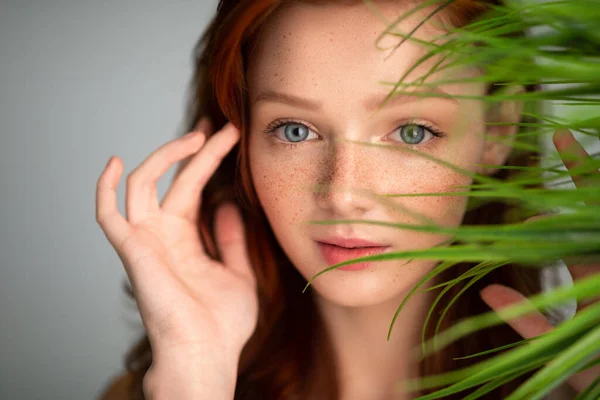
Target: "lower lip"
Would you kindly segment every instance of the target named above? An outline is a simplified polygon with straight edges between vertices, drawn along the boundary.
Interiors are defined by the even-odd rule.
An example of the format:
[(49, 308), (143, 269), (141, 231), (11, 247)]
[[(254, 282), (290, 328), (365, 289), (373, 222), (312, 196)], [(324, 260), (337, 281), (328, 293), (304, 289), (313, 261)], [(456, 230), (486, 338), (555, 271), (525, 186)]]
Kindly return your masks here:
[[(383, 253), (390, 247), (388, 246), (376, 247), (354, 248), (351, 249), (325, 243), (317, 242), (320, 250), (323, 257), (330, 266), (349, 260)], [(369, 262), (361, 262), (347, 265), (337, 268), (337, 269), (345, 271), (356, 271), (368, 268), (372, 264)]]

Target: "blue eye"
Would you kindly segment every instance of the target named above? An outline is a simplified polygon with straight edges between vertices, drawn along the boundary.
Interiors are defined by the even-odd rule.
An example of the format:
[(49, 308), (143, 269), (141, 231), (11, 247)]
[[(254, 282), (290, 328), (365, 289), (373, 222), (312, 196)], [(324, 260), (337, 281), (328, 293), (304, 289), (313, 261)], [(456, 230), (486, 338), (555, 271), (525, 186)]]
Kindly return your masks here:
[(318, 135), (313, 132), (308, 126), (303, 123), (292, 121), (283, 121), (279, 120), (271, 124), (265, 129), (265, 133), (274, 135), (275, 137), (283, 142), (292, 143), (297, 143), (318, 138)]
[(291, 142), (299, 142), (304, 140), (308, 137), (309, 133), (309, 128), (303, 125), (299, 124), (288, 124), (284, 126), (284, 134), (285, 138)]
[(405, 143), (411, 145), (416, 145), (420, 144), (425, 143), (431, 140), (435, 137), (440, 137), (445, 135), (441, 132), (436, 130), (432, 127), (420, 124), (414, 123), (409, 123), (401, 126), (397, 128), (394, 132), (399, 132), (400, 136), (400, 140)]

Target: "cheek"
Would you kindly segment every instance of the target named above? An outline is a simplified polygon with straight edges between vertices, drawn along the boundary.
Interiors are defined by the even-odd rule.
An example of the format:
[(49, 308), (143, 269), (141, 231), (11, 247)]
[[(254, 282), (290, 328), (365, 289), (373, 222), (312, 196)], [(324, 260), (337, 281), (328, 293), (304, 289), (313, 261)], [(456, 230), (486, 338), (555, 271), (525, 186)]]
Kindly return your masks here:
[[(357, 153), (346, 161), (352, 160), (353, 167), (342, 168), (346, 173), (337, 173), (333, 178), (323, 171), (334, 171), (334, 166), (330, 165), (329, 158), (315, 149), (306, 147), (285, 148), (254, 138), (250, 143), (250, 163), (254, 185), (263, 209), (276, 230), (284, 224), (294, 225), (303, 221), (313, 210), (315, 184), (339, 183), (335, 179), (342, 179), (346, 183), (381, 194), (400, 194), (439, 193), (465, 191), (459, 187), (471, 185), (471, 178), (440, 164), (415, 156), (407, 156), (397, 152), (380, 151), (375, 154), (372, 150)], [(468, 198), (464, 196), (420, 196), (418, 197), (396, 197), (396, 201), (404, 208), (433, 220), (437, 223), (447, 226), (456, 226), (461, 223)], [(468, 171), (473, 171), (475, 163), (479, 162), (481, 142), (472, 139), (448, 144), (429, 154)], [(418, 219), (400, 211), (399, 220), (412, 223), (418, 223)], [(384, 215), (376, 215), (385, 219)]]
[(400, 207), (397, 217), (400, 221), (417, 224), (425, 222), (419, 219), (418, 215), (432, 220), (436, 223), (446, 226), (454, 226), (459, 225), (462, 219), (467, 201), (467, 197), (463, 196), (437, 195), (438, 194), (464, 191), (458, 187), (471, 184), (471, 180), (463, 175), (453, 172), (443, 171), (443, 167), (436, 165), (426, 169), (420, 169), (424, 173), (417, 176), (411, 176), (403, 179), (401, 185), (398, 185), (396, 193), (415, 194), (423, 194), (432, 193), (428, 195), (409, 197), (398, 196), (395, 200)]
[[(441, 196), (426, 196), (413, 198), (413, 208), (415, 208), (423, 214), (434, 220), (435, 222), (444, 226), (456, 226), (460, 224), (462, 220), (467, 202), (467, 196), (457, 196), (443, 195)], [(471, 184), (471, 179), (458, 173), (446, 171), (434, 175), (429, 179), (415, 184), (415, 191), (422, 193), (449, 193), (466, 190), (459, 187)], [(419, 204), (414, 204), (417, 200)]]
[[(479, 132), (471, 131), (464, 139), (448, 143), (448, 147), (442, 159), (458, 169), (458, 171), (430, 161), (422, 169), (428, 178), (414, 183), (415, 191), (423, 193), (441, 193), (464, 192), (470, 191), (467, 187), (473, 183), (472, 178), (468, 175), (478, 171), (477, 164), (481, 163), (484, 144), (482, 136)], [(461, 194), (454, 196), (427, 196), (422, 198), (422, 205), (423, 211), (439, 223), (445, 226), (457, 226), (461, 224), (469, 197)]]
[[(414, 164), (409, 166), (405, 162), (401, 173), (389, 182), (395, 193), (418, 194), (436, 194), (430, 196), (396, 197), (396, 201), (400, 206), (418, 215), (431, 219), (436, 223), (445, 226), (458, 226), (461, 222), (467, 205), (468, 197), (463, 195), (438, 195), (443, 193), (464, 192), (469, 190), (465, 187), (472, 183), (471, 177), (433, 161), (414, 158)], [(470, 172), (474, 171), (474, 165), (479, 162), (479, 152), (477, 146), (468, 149), (448, 151), (443, 154), (433, 155), (459, 168)], [(423, 223), (417, 217), (401, 211), (397, 218), (408, 223)]]
[(273, 225), (280, 225), (284, 223), (293, 225), (301, 222), (303, 216), (309, 211), (310, 201), (310, 192), (316, 181), (315, 174), (318, 168), (309, 160), (305, 160), (297, 155), (289, 158), (289, 153), (285, 151), (275, 151), (263, 143), (255, 143), (251, 141), (250, 152), (250, 165), (253, 182), (257, 195), (266, 215)]

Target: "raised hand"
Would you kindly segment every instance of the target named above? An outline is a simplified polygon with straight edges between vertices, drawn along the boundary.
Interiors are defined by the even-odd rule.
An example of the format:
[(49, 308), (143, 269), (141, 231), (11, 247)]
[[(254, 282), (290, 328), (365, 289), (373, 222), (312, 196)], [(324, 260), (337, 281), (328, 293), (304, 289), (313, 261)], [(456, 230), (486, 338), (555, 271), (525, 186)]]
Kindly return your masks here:
[[(197, 229), (202, 189), (225, 156), (239, 139), (239, 131), (230, 123), (209, 138), (210, 122), (202, 120), (195, 131), (163, 145), (154, 152), (127, 177), (126, 219), (117, 210), (116, 190), (124, 166), (118, 157), (112, 157), (97, 182), (96, 203), (96, 218), (107, 238), (120, 257), (130, 280), (139, 311), (151, 344), (154, 359), (170, 354), (207, 355), (205, 351), (216, 352), (235, 359), (255, 329), (258, 312), (258, 304), (253, 271), (248, 257), (242, 217), (233, 204), (225, 204), (217, 211), (215, 234), (222, 261), (213, 260), (205, 253)], [(160, 205), (157, 197), (156, 182), (175, 163), (193, 154), (193, 156), (169, 189)]]
[[(569, 131), (557, 131), (554, 136), (554, 143), (568, 171), (581, 166), (583, 160), (590, 156)], [(494, 310), (498, 310), (514, 304), (528, 301), (528, 299), (516, 290), (502, 285), (495, 284), (488, 286), (481, 291), (481, 298)], [(525, 316), (505, 321), (524, 338), (532, 338), (552, 330), (553, 327), (543, 314), (538, 312), (532, 312)], [(581, 392), (600, 376), (600, 366), (596, 366), (569, 377), (568, 383), (577, 391)], [(600, 274), (600, 264), (578, 264), (567, 266), (574, 281), (593, 275)], [(587, 187), (587, 186), (599, 183), (600, 172), (596, 171), (583, 178), (574, 176), (573, 180), (577, 188)], [(583, 303), (578, 303), (578, 311), (594, 302), (600, 301), (600, 297)], [(544, 216), (537, 216), (528, 220), (546, 217)]]

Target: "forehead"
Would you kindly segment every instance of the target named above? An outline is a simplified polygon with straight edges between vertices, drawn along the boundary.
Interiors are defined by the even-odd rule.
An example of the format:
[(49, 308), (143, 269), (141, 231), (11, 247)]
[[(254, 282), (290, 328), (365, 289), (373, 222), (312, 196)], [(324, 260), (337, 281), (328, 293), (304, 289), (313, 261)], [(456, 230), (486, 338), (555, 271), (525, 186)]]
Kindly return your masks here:
[[(267, 22), (250, 57), (247, 72), (251, 95), (263, 90), (278, 90), (304, 94), (308, 90), (314, 97), (325, 96), (332, 98), (338, 93), (341, 101), (349, 101), (348, 96), (356, 95), (363, 99), (366, 93), (388, 93), (392, 86), (383, 86), (377, 81), (396, 82), (428, 51), (422, 46), (408, 40), (392, 52), (402, 38), (398, 36), (386, 35), (376, 44), (377, 39), (390, 23), (414, 7), (414, 2), (395, 2), (377, 3), (378, 15), (362, 1), (352, 4), (327, 3), (315, 4), (296, 2), (281, 7)], [(441, 28), (438, 17), (420, 27), (415, 35), (418, 39), (430, 41), (445, 33)], [(416, 27), (432, 9), (427, 8), (419, 11), (397, 24), (395, 30), (406, 34)], [(418, 68), (409, 75), (409, 81), (422, 75), (438, 60), (432, 59)], [(439, 74), (434, 79), (441, 79)]]

